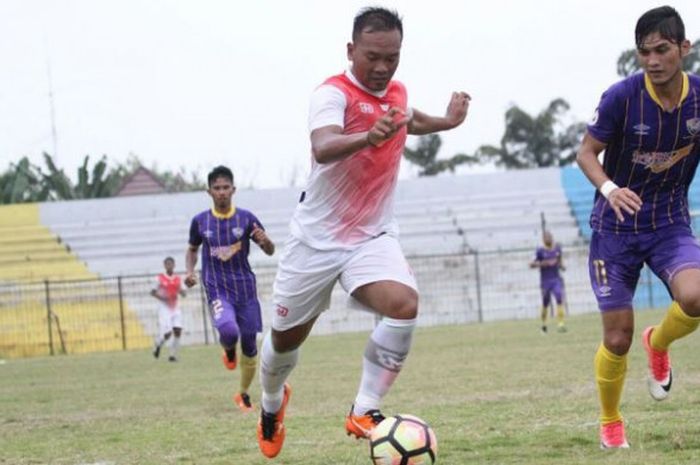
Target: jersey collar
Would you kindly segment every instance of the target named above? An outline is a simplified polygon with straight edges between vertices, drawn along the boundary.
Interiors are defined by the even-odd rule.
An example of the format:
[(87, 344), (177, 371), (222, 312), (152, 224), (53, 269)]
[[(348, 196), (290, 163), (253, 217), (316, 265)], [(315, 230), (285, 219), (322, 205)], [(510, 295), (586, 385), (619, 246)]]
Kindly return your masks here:
[[(644, 84), (646, 89), (653, 101), (663, 109), (664, 108), (661, 101), (656, 92), (650, 79), (646, 73), (644, 75)], [(689, 94), (689, 79), (687, 73), (682, 72), (683, 79), (682, 80), (682, 89), (680, 98), (678, 103), (673, 109), (680, 107), (683, 102)]]
[(228, 219), (232, 217), (235, 213), (236, 209), (234, 205), (231, 205), (229, 212), (223, 214), (218, 212), (213, 207), (211, 210), (212, 215), (216, 218), (219, 219)]

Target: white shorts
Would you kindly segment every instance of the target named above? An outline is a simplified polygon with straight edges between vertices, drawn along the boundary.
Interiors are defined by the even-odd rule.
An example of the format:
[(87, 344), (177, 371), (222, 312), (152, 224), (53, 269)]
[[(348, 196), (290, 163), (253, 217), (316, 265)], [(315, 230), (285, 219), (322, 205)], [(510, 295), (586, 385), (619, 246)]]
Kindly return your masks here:
[(161, 336), (172, 331), (173, 328), (182, 328), (182, 313), (179, 307), (173, 309), (162, 303), (159, 307), (159, 322), (160, 334)]
[[(288, 239), (280, 259), (273, 289), (273, 303), (275, 310), (271, 327), (278, 331), (284, 331), (307, 322), (329, 308), (332, 289), (338, 280), (346, 292), (351, 295), (357, 288), (370, 283), (381, 281), (393, 281), (401, 283), (417, 291), (417, 285), (414, 275), (403, 254), (397, 239), (388, 235), (382, 235), (365, 243), (353, 250), (318, 250), (310, 247), (293, 237)], [(351, 298), (354, 307), (365, 308)]]

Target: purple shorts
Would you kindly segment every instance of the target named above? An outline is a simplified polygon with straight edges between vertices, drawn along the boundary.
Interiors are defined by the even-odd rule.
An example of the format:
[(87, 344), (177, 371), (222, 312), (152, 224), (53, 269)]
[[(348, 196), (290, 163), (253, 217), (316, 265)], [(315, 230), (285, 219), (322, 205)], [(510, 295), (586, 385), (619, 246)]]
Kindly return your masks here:
[(672, 225), (655, 231), (633, 234), (621, 234), (593, 232), (590, 245), (589, 262), (589, 274), (592, 288), (601, 311), (620, 309), (631, 309), (634, 294), (642, 267), (646, 263), (654, 274), (660, 278), (669, 289), (674, 276), (680, 271), (693, 268), (700, 269), (700, 246), (688, 225)]
[(543, 307), (549, 307), (551, 300), (552, 295), (557, 303), (559, 305), (563, 303), (564, 290), (563, 289), (563, 283), (561, 279), (554, 279), (552, 280), (541, 282), (542, 304)]
[(223, 299), (215, 299), (209, 302), (210, 313), (214, 326), (218, 329), (229, 322), (233, 321), (238, 328), (240, 334), (254, 334), (262, 331), (262, 324), (260, 304), (256, 297), (247, 301), (241, 302), (229, 302)]

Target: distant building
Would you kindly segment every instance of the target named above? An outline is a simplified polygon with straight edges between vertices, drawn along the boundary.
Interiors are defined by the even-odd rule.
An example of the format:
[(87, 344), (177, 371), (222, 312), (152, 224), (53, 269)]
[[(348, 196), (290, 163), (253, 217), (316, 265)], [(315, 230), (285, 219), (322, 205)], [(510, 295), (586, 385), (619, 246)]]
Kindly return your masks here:
[(149, 170), (143, 167), (139, 167), (129, 176), (125, 178), (115, 196), (127, 196), (166, 193), (165, 185)]

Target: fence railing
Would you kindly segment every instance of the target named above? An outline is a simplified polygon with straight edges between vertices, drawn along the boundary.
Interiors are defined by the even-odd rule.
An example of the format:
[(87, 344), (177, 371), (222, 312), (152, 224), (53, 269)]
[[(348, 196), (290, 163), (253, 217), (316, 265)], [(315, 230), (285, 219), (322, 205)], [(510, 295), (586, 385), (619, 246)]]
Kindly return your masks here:
[[(155, 283), (154, 275), (132, 275), (83, 280), (0, 284), (0, 358), (150, 348), (158, 331), (158, 301), (149, 294)], [(487, 251), (447, 255), (418, 255), (407, 257), (419, 284), (420, 296), (419, 326), (472, 323), (508, 319), (536, 318), (540, 309), (539, 273), (527, 267), (534, 255), (533, 249)], [(564, 248), (565, 275), (568, 310), (572, 314), (598, 311), (589, 283), (587, 261), (588, 249), (584, 244)], [(313, 333), (320, 334), (368, 330), (375, 324), (375, 315), (355, 310), (339, 285), (332, 295), (331, 307), (316, 323)], [(217, 341), (217, 336), (210, 322), (206, 298), (200, 285), (188, 290), (188, 295), (180, 300), (183, 317), (183, 344), (207, 344)], [(639, 283), (635, 305), (640, 308), (654, 308), (666, 305), (670, 301), (664, 286), (645, 269)], [(275, 265), (255, 266), (264, 324), (269, 325), (272, 285), (276, 269)]]

